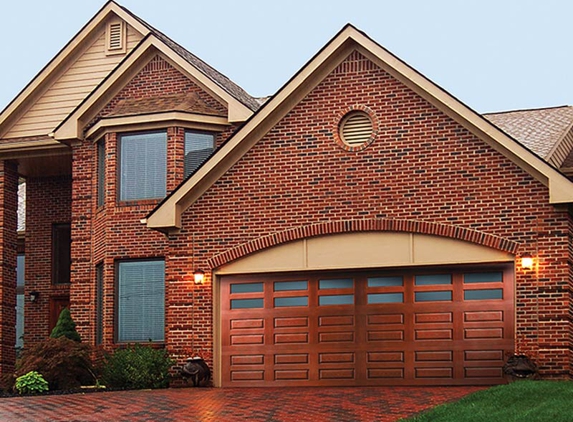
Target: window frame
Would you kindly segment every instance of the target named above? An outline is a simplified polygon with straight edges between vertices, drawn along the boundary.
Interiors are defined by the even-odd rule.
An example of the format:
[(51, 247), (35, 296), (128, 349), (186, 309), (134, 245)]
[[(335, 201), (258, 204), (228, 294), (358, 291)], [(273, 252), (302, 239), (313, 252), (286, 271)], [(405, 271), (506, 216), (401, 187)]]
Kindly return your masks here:
[[(201, 130), (189, 129), (185, 129), (184, 134), (184, 153), (183, 158), (184, 166), (184, 170), (183, 174), (185, 179), (187, 178), (203, 165), (203, 164), (212, 154), (216, 147), (217, 133), (209, 131)], [(188, 134), (209, 135), (211, 136), (212, 143), (210, 152), (196, 167), (192, 169), (188, 169), (187, 162), (187, 157), (188, 151), (187, 150), (188, 140), (187, 138)], [(191, 153), (190, 149), (189, 153)]]
[(95, 266), (96, 288), (96, 296), (95, 298), (96, 306), (95, 339), (96, 345), (101, 345), (103, 342), (104, 314), (104, 280), (104, 266), (103, 262), (102, 262)]
[(97, 142), (97, 206), (100, 207), (105, 206), (106, 196), (106, 142), (104, 137)]
[[(51, 285), (69, 285), (71, 282), (71, 265), (72, 261), (71, 252), (71, 223), (52, 223), (51, 252)], [(61, 234), (66, 232), (70, 234), (66, 241), (67, 247), (68, 262), (64, 264), (66, 268), (61, 268), (62, 264), (60, 249), (63, 245), (61, 243), (67, 239), (62, 239)], [(62, 279), (62, 273), (64, 282)]]
[[(116, 135), (117, 142), (116, 185), (116, 194), (118, 203), (123, 204), (135, 203), (143, 201), (157, 201), (163, 199), (167, 194), (168, 153), (168, 144), (169, 138), (167, 129), (159, 129), (161, 130), (140, 131), (120, 133)], [(140, 136), (151, 135), (153, 134), (160, 134), (164, 135), (164, 147), (165, 159), (164, 164), (162, 193), (158, 196), (150, 197), (141, 197), (122, 199), (122, 182), (123, 178), (122, 173), (123, 169), (122, 162), (123, 158), (122, 147), (125, 138)]]
[[(115, 262), (115, 298), (114, 327), (115, 327), (114, 340), (116, 344), (144, 343), (161, 344), (165, 344), (165, 330), (166, 326), (165, 322), (166, 310), (166, 293), (165, 270), (165, 257), (151, 257), (153, 258), (131, 259), (122, 259)], [(125, 340), (120, 338), (121, 311), (120, 310), (120, 273), (121, 275), (120, 268), (121, 264), (126, 263), (143, 263), (146, 262), (163, 262), (163, 319), (163, 339), (159, 340), (152, 339), (130, 340)]]

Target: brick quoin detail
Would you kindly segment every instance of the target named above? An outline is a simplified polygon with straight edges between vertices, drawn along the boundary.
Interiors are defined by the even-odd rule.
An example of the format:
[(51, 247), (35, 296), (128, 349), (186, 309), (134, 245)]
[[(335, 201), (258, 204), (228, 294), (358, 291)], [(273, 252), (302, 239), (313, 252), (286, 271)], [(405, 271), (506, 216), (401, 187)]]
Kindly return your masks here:
[(421, 221), (405, 220), (379, 219), (381, 220), (346, 220), (321, 223), (287, 230), (259, 238), (229, 250), (208, 260), (209, 269), (213, 269), (255, 252), (281, 244), (301, 239), (325, 235), (354, 232), (384, 231), (395, 232), (406, 232), (440, 236), (452, 238), (485, 246), (510, 253), (515, 254), (519, 247), (518, 243), (489, 234), (460, 227)]

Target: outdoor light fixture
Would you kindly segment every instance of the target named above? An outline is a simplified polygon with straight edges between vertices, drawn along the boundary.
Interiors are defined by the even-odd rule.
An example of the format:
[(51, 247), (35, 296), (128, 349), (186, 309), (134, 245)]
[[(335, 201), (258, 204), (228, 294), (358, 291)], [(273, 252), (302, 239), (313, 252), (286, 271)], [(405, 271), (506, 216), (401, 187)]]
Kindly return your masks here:
[(29, 295), (29, 298), (30, 302), (36, 302), (38, 300), (40, 293), (37, 291), (31, 291)]
[(533, 258), (529, 253), (524, 253), (526, 254), (522, 254), (521, 259), (521, 265), (524, 270), (529, 270), (533, 269), (533, 267), (534, 263)]
[(200, 269), (196, 269), (194, 273), (194, 280), (195, 284), (201, 284), (203, 283), (205, 272)]

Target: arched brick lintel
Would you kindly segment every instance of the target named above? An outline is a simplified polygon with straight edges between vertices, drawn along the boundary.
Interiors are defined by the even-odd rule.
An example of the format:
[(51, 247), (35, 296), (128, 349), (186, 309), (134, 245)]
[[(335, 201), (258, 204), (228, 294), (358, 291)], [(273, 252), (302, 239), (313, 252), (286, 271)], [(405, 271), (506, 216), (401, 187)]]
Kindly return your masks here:
[(457, 226), (422, 221), (389, 219), (373, 219), (363, 220), (345, 220), (325, 222), (294, 228), (264, 236), (245, 243), (226, 251), (209, 259), (208, 264), (210, 269), (216, 268), (258, 251), (289, 242), (317, 236), (355, 232), (385, 231), (390, 232), (405, 232), (446, 237), (484, 246), (513, 254), (517, 252), (519, 243), (497, 236)]

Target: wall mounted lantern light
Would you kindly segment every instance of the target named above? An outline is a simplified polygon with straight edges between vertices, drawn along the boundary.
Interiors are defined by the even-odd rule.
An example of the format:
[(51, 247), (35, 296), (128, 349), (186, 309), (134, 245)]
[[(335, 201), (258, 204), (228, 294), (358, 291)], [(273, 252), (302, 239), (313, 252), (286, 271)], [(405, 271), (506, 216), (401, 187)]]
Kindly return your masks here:
[(521, 257), (521, 265), (522, 269), (527, 270), (532, 270), (534, 265), (534, 261), (532, 256), (528, 253), (524, 253)]
[(203, 283), (205, 272), (200, 269), (196, 269), (194, 272), (194, 280), (195, 284), (201, 284)]
[(30, 302), (37, 302), (40, 295), (41, 294), (37, 291), (31, 291), (29, 295), (29, 298)]

